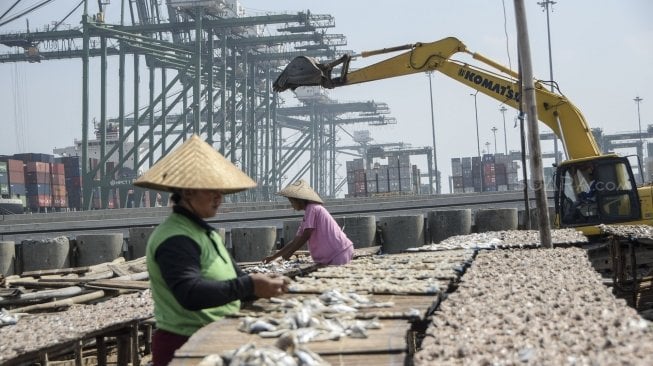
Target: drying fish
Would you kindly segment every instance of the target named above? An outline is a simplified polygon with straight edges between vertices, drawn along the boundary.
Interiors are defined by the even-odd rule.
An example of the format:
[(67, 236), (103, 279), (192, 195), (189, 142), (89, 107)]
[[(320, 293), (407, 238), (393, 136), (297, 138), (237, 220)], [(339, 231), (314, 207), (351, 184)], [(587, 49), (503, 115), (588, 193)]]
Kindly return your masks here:
[[(425, 251), (459, 249), (464, 248), (477, 250), (482, 249), (524, 248), (531, 247), (540, 247), (539, 230), (508, 230), (506, 231), (499, 231), (479, 233), (475, 233), (467, 235), (459, 235), (450, 237), (436, 244), (432, 244), (414, 248), (410, 248), (409, 251)], [(580, 232), (574, 229), (557, 229), (551, 231), (551, 240), (554, 245), (568, 244), (587, 243), (588, 239)]]
[(241, 322), (239, 330), (249, 333), (258, 333), (266, 331), (273, 331), (277, 330), (277, 326), (269, 322), (264, 320), (251, 317), (245, 317)]
[(304, 266), (313, 264), (312, 260), (305, 259), (285, 260), (279, 259), (266, 264), (261, 263), (255, 265), (245, 266), (242, 268), (244, 272), (249, 273), (283, 274), (296, 270), (300, 269)]
[(227, 365), (243, 365), (280, 366), (297, 366), (298, 364), (296, 360), (290, 355), (284, 351), (274, 346), (268, 346), (258, 347), (250, 342), (232, 352), (227, 353), (223, 356), (227, 362), (224, 363)]
[(215, 354), (210, 354), (206, 356), (199, 362), (197, 366), (223, 366), (224, 364), (223, 358), (219, 355)]
[(15, 315), (10, 313), (4, 309), (0, 309), (0, 326), (17, 324), (18, 320), (18, 316)]

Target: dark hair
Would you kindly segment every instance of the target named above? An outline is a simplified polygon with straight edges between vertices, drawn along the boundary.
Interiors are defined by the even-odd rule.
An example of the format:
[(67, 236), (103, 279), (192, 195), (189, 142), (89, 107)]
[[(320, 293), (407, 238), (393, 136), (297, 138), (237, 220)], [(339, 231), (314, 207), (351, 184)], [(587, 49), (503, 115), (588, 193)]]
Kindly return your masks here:
[(174, 204), (179, 204), (179, 203), (181, 200), (181, 190), (175, 189), (172, 190), (172, 195), (170, 196), (170, 200), (173, 201)]

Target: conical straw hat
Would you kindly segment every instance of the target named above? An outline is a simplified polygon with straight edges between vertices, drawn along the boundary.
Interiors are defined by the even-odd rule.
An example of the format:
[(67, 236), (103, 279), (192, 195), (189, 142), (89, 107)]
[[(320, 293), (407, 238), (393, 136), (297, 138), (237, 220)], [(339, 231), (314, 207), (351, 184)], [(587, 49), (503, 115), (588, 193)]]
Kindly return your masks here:
[(302, 180), (297, 181), (287, 186), (276, 194), (286, 197), (291, 198), (303, 199), (319, 203), (323, 203), (323, 202), (319, 195), (308, 185), (306, 181)]
[(254, 187), (258, 184), (198, 136), (193, 134), (186, 142), (169, 154), (165, 156), (134, 182), (136, 186), (158, 190), (169, 191), (175, 188), (182, 189), (217, 189), (227, 193), (233, 193)]

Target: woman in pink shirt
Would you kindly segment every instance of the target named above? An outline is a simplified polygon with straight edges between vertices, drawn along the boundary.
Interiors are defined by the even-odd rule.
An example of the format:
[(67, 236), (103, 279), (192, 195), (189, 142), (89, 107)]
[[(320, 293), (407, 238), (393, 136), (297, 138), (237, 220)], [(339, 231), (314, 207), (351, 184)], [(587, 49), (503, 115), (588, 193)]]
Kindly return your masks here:
[(303, 180), (299, 180), (277, 193), (282, 196), (287, 197), (295, 210), (305, 210), (305, 215), (294, 239), (273, 255), (266, 257), (263, 261), (267, 263), (279, 257), (289, 259), (293, 253), (308, 241), (308, 248), (312, 258), (317, 263), (328, 265), (341, 265), (349, 263), (353, 257), (353, 244), (330, 214), (322, 205), (323, 201), (315, 191)]

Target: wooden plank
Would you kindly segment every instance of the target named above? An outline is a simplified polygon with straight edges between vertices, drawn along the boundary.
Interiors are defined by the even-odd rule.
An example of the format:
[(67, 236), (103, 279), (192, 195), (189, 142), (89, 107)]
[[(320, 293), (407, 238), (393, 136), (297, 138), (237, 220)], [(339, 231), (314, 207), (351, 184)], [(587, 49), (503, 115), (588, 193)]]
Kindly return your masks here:
[(405, 365), (406, 357), (407, 357), (406, 353), (384, 353), (382, 354), (361, 354), (329, 355), (321, 356), (324, 360), (333, 366), (401, 366)]
[[(402, 352), (402, 353), (361, 354), (350, 354), (328, 355), (321, 356), (323, 360), (334, 366), (401, 366), (405, 365), (407, 354)], [(191, 357), (189, 358), (174, 358), (168, 366), (194, 366), (201, 362), (203, 357)]]
[(116, 280), (110, 279), (108, 280), (99, 280), (88, 283), (84, 286), (90, 288), (113, 289), (121, 289), (144, 290), (149, 289), (149, 281), (140, 281), (120, 280)]
[[(356, 313), (356, 317), (362, 319), (367, 319), (375, 317), (382, 319), (410, 319), (415, 317), (410, 315), (416, 310), (420, 319), (424, 319), (428, 316), (431, 309), (440, 300), (439, 296), (407, 295), (364, 295), (370, 300), (378, 303), (385, 302), (391, 302), (395, 304), (391, 307), (367, 308), (362, 308)], [(255, 317), (267, 315), (280, 311), (280, 304), (274, 303), (267, 299), (260, 299), (252, 303), (244, 305), (238, 316), (250, 316)], [(296, 298), (300, 300), (311, 298), (316, 298), (320, 295), (314, 294), (285, 294), (281, 299), (287, 299)]]
[[(368, 353), (399, 353), (407, 351), (406, 335), (412, 325), (404, 320), (381, 320), (382, 328), (368, 330), (368, 338), (361, 339), (345, 337), (335, 341), (312, 342), (307, 344), (308, 349), (321, 355), (330, 355)], [(175, 358), (202, 357), (214, 353), (220, 354), (236, 349), (245, 344), (252, 343), (259, 345), (273, 345), (278, 338), (263, 338), (255, 334), (248, 334), (238, 330), (240, 319), (227, 318), (207, 325), (199, 330), (179, 349), (175, 353)]]

